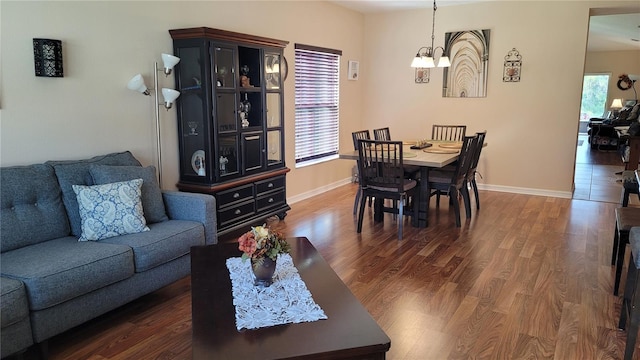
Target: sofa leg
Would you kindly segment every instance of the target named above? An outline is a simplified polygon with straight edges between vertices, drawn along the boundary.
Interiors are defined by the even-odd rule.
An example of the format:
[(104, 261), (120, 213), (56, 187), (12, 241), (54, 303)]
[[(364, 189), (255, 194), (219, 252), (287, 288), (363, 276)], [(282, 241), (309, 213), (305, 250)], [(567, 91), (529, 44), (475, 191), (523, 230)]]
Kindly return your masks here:
[(38, 359), (42, 360), (47, 360), (48, 358), (48, 340), (46, 340), (37, 344), (36, 343)]

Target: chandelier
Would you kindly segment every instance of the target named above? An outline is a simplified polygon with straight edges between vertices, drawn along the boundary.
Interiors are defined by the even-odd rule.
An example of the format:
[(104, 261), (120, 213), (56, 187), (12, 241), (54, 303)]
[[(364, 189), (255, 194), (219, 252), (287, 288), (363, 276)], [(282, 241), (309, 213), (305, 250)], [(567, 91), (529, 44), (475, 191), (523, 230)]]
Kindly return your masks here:
[[(425, 47), (421, 47), (418, 51), (416, 55), (411, 64), (411, 67), (416, 68), (423, 68), (444, 67), (449, 67), (451, 64), (448, 56), (446, 56), (444, 48), (439, 46), (434, 48), (434, 39), (435, 21), (436, 9), (437, 11), (436, 1), (434, 0), (433, 7), (432, 33), (431, 36), (431, 46)], [(439, 59), (436, 64), (436, 62), (434, 57), (435, 51), (439, 49), (443, 52), (442, 53)]]

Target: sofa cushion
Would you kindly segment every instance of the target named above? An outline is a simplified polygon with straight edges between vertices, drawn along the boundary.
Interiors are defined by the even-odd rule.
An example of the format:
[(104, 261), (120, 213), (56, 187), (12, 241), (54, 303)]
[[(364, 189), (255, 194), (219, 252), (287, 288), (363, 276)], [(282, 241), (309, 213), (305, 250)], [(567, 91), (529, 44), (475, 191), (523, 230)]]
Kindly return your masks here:
[(70, 235), (69, 223), (61, 197), (61, 191), (52, 166), (42, 164), (27, 166), (5, 167), (0, 169), (0, 251), (3, 252), (49, 240)]
[(178, 220), (171, 220), (164, 222), (149, 225), (151, 231), (142, 233), (120, 236), (99, 241), (102, 243), (109, 243), (130, 246), (133, 250), (135, 262), (135, 272), (142, 272), (163, 264), (187, 254), (189, 254), (191, 246), (201, 245), (205, 245), (204, 230), (202, 223), (192, 221)]
[(4, 328), (16, 323), (29, 316), (29, 311), (25, 287), (21, 281), (4, 277), (0, 277), (0, 315), (1, 327)]
[(129, 181), (90, 186), (78, 185), (71, 185), (77, 196), (82, 230), (80, 241), (93, 240), (98, 240), (120, 235), (131, 234), (145, 231), (149, 231), (144, 217), (141, 199), (142, 178)]
[(89, 166), (92, 164), (115, 165), (134, 166), (142, 166), (129, 151), (126, 152), (114, 153), (83, 160), (49, 161), (45, 164), (50, 164), (55, 169), (55, 173), (62, 191), (63, 202), (68, 216), (72, 234), (78, 237), (81, 235), (81, 223), (76, 196), (71, 185), (94, 185), (89, 172)]
[(156, 175), (155, 167), (125, 166), (91, 165), (89, 169), (94, 183), (101, 184), (130, 180), (140, 178), (143, 180), (142, 189), (142, 203), (144, 211), (144, 216), (148, 224), (165, 221), (168, 221), (162, 195)]
[(0, 254), (0, 266), (2, 275), (22, 281), (25, 285), (31, 310), (35, 311), (50, 307), (132, 276), (134, 272), (133, 252), (130, 247), (114, 244), (95, 242), (79, 242), (76, 237), (69, 236), (24, 247)]

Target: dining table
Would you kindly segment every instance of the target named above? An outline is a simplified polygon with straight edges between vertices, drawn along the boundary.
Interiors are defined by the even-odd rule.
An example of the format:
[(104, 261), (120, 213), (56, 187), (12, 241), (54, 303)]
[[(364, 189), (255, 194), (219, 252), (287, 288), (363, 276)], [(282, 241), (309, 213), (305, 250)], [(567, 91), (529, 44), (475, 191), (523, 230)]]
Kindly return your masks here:
[[(419, 228), (423, 228), (428, 226), (428, 217), (430, 190), (428, 179), (430, 169), (437, 168), (441, 168), (454, 162), (458, 159), (461, 142), (432, 140), (428, 140), (427, 143), (432, 145), (423, 149), (411, 149), (417, 142), (411, 141), (403, 142), (403, 165), (411, 165), (419, 167), (420, 176), (418, 180), (420, 188), (417, 195), (418, 207), (417, 214), (413, 214), (412, 221), (412, 225)], [(339, 152), (339, 159), (355, 160), (359, 160), (359, 155), (358, 150)]]

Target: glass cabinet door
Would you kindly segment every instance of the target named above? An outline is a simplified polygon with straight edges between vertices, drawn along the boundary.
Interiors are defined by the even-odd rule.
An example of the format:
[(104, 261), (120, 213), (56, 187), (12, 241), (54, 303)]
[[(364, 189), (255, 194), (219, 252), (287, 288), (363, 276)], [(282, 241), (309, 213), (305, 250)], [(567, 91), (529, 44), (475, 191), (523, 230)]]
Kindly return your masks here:
[(217, 147), (219, 156), (217, 160), (218, 167), (218, 171), (220, 178), (232, 176), (238, 174), (239, 165), (238, 148), (238, 142), (237, 135), (222, 135), (218, 137), (218, 143)]
[(176, 55), (182, 60), (177, 75), (177, 90), (182, 93), (177, 107), (181, 121), (179, 130), (181, 137), (181, 145), (182, 149), (180, 162), (182, 175), (190, 177), (203, 177), (202, 181), (207, 178), (207, 169), (210, 162), (207, 145), (207, 134), (210, 125), (204, 122), (205, 105), (202, 84), (203, 74), (202, 47), (198, 45), (177, 48)]
[(265, 52), (264, 64), (264, 68), (266, 89), (268, 90), (281, 89), (281, 55), (277, 53)]
[(216, 81), (216, 88), (235, 88), (236, 80), (234, 63), (234, 50), (229, 48), (223, 48), (215, 45), (215, 51), (214, 64), (215, 62), (214, 70)]
[(282, 139), (280, 130), (269, 130), (267, 133), (267, 160), (269, 166), (282, 163), (282, 152), (281, 143)]
[(215, 108), (216, 108), (215, 112), (217, 121), (217, 129), (219, 133), (229, 132), (233, 132), (237, 130), (236, 111), (236, 97), (235, 92), (227, 93), (223, 93), (219, 92), (216, 97)]
[(267, 128), (281, 127), (281, 97), (280, 93), (267, 93), (266, 98), (267, 105), (266, 103)]

